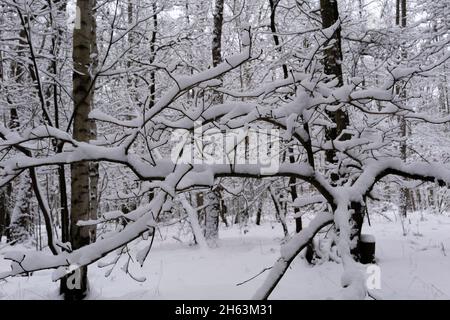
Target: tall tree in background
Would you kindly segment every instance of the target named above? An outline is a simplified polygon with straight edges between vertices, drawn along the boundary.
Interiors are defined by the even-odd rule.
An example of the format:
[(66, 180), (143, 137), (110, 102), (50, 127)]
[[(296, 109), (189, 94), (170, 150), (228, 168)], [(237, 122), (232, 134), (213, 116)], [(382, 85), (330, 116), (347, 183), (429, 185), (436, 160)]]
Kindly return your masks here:
[[(341, 63), (343, 59), (341, 44), (341, 27), (338, 26), (325, 50), (325, 55), (323, 61), (325, 74), (329, 75), (332, 81), (337, 81), (337, 87), (341, 87), (343, 84), (343, 76)], [(327, 129), (327, 139), (332, 141), (340, 137), (344, 129), (348, 126), (349, 120), (348, 114), (343, 109), (339, 109), (332, 112), (328, 111), (327, 113), (330, 118), (337, 126), (330, 128)], [(324, 29), (330, 27), (339, 21), (339, 14), (337, 1), (333, 0), (320, 0), (320, 9), (322, 20), (322, 26)], [(326, 154), (326, 159), (328, 163), (336, 163), (336, 150), (329, 150)], [(337, 180), (337, 173), (332, 173), (333, 180)], [(345, 137), (341, 137), (342, 140)]]
[[(339, 24), (325, 49), (325, 55), (323, 61), (325, 74), (330, 76), (330, 81), (336, 81), (336, 87), (342, 87), (344, 83), (343, 80), (342, 64), (343, 58), (341, 42), (341, 25), (339, 14), (338, 4), (336, 0), (320, 0), (320, 9), (322, 21), (322, 26), (324, 29), (332, 26), (337, 23)], [(328, 116), (335, 125), (326, 129), (326, 138), (330, 141), (338, 140), (342, 141), (350, 139), (350, 136), (343, 131), (349, 126), (349, 116), (347, 112), (341, 108), (334, 111), (327, 111)], [(360, 237), (363, 222), (365, 209), (360, 202), (352, 202), (351, 207), (352, 213), (351, 218), (353, 226), (352, 238), (358, 238)], [(325, 154), (327, 163), (333, 165), (330, 171), (330, 178), (333, 184), (337, 185), (343, 182), (338, 180), (343, 177), (339, 172), (339, 168), (336, 167), (337, 161), (336, 157), (337, 153), (335, 148), (330, 148)], [(358, 255), (358, 248), (356, 245), (351, 252), (356, 256)]]
[[(270, 10), (271, 8), (270, 21), (270, 26), (275, 46), (280, 53), (282, 52), (282, 47), (280, 46), (280, 42), (277, 30), (276, 17), (276, 10), (280, 0), (269, 0)], [(288, 181), (290, 188), (290, 193), (293, 202), (298, 198), (296, 183), (297, 181), (295, 177), (290, 177)], [(296, 232), (300, 232), (302, 229), (302, 218), (298, 216), (295, 220), (296, 224)], [(283, 63), (282, 66), (283, 74), (283, 78), (286, 79), (289, 77), (288, 69), (286, 63)], [(289, 146), (288, 150), (289, 156), (289, 161), (294, 164), (295, 161), (295, 157), (293, 154), (293, 148)], [(295, 207), (294, 209), (294, 213), (297, 214), (299, 213), (299, 208)]]
[[(32, 220), (31, 215), (31, 208), (27, 200), (31, 198), (31, 186), (28, 175), (23, 175), (17, 185), (16, 201), (10, 215), (7, 235), (9, 240), (15, 243), (25, 242), (31, 235), (32, 228), (31, 227)], [(18, 84), (25, 87), (27, 78), (27, 72), (33, 81), (36, 81), (37, 75), (31, 63), (25, 65), (16, 61), (11, 64), (12, 68), (11, 73)], [(29, 32), (26, 30), (29, 25), (29, 17), (20, 15), (21, 19), (21, 26), (19, 34), (19, 42), (17, 48), (18, 56), (26, 55), (27, 49), (30, 45)], [(14, 131), (18, 131), (20, 126), (18, 108), (11, 102), (10, 111), (9, 128)], [(8, 198), (10, 198), (14, 189), (13, 183), (10, 183), (6, 189)]]
[[(74, 100), (73, 121), (73, 138), (81, 142), (88, 142), (92, 137), (92, 125), (88, 117), (93, 105), (94, 91), (93, 77), (94, 55), (97, 51), (95, 47), (96, 43), (94, 8), (95, 0), (77, 0), (77, 12), (79, 24), (75, 26), (73, 37), (73, 64), (74, 68), (73, 77), (73, 96)], [(91, 243), (96, 234), (96, 229), (91, 226), (77, 226), (78, 220), (88, 220), (95, 217), (91, 217), (91, 198), (90, 163), (86, 161), (71, 164), (71, 204), (70, 227), (70, 237), (72, 249), (78, 249)], [(65, 299), (70, 300), (79, 300), (84, 298), (88, 289), (87, 266), (84, 266), (73, 272), (79, 276), (76, 285), (67, 287), (65, 291)]]
[[(55, 75), (57, 75), (59, 71), (58, 56), (62, 50), (61, 49), (63, 33), (68, 29), (64, 27), (61, 22), (60, 16), (65, 17), (67, 2), (66, 0), (58, 0), (54, 2), (55, 6), (52, 8), (50, 16), (50, 23), (57, 29), (52, 38), (52, 46), (53, 60), (51, 64), (51, 71)], [(69, 228), (70, 224), (68, 198), (67, 192), (66, 169), (63, 164), (58, 166), (59, 199), (61, 211), (60, 215), (61, 223), (61, 240), (64, 244), (70, 241), (69, 232), (70, 234)], [(59, 101), (61, 89), (56, 81), (53, 82), (52, 90), (48, 94), (53, 96), (54, 118), (55, 127), (59, 129), (61, 126), (60, 112), (61, 113)], [(63, 148), (64, 144), (58, 141), (56, 145), (56, 151), (61, 152)]]
[[(0, 241), (9, 222), (8, 220), (9, 216), (9, 207), (8, 202), (9, 198), (7, 194), (7, 187), (0, 189)], [(0, 48), (0, 93), (2, 89), (4, 79), (3, 52)], [(3, 12), (4, 8), (2, 3), (0, 6), (0, 23), (3, 23)], [(2, 30), (0, 30), (0, 37), (2, 34)]]
[[(4, 188), (0, 188), (0, 241), (6, 230), (6, 229), (9, 224), (9, 201), (8, 190), (10, 185), (9, 184)], [(4, 79), (3, 53), (0, 49), (0, 89), (1, 91)], [(3, 12), (0, 13), (0, 22), (2, 22)], [(0, 7), (0, 10), (4, 11), (3, 10), (3, 3)], [(3, 33), (0, 29), (0, 35)]]
[[(407, 18), (406, 15), (406, 0), (396, 0), (396, 25), (401, 28), (401, 33), (403, 33), (406, 27)], [(400, 143), (400, 151), (402, 160), (406, 162), (407, 156), (407, 141), (406, 141), (408, 134), (408, 125), (406, 120), (404, 116), (399, 116), (400, 126), (400, 133), (403, 140)], [(408, 188), (402, 187), (400, 190), (400, 213), (403, 217), (407, 216), (408, 207), (410, 206), (410, 197)], [(404, 101), (406, 98), (406, 88), (400, 84), (396, 86), (397, 95), (398, 93)], [(400, 53), (403, 59), (406, 59), (406, 48), (400, 47)]]
[(31, 203), (29, 200), (32, 194), (31, 186), (29, 176), (28, 174), (22, 174), (16, 189), (16, 198), (15, 205), (12, 212), (11, 217), (10, 227), (9, 233), (11, 242), (16, 243), (21, 243), (25, 242), (31, 238), (33, 229), (32, 226), (33, 215), (32, 217)]
[[(156, 48), (156, 44), (158, 28), (158, 18), (157, 3), (156, 1), (152, 3), (152, 10), (153, 16), (152, 14), (153, 30), (151, 31), (150, 46), (150, 64), (153, 64), (155, 62)], [(150, 94), (149, 99), (150, 97), (149, 106), (150, 108), (154, 106), (156, 97), (156, 72), (152, 69), (150, 72)], [(153, 195), (153, 193), (150, 194)]]
[[(215, 4), (213, 14), (213, 19), (212, 42), (212, 62), (214, 67), (222, 62), (222, 36), (223, 20), (224, 0), (215, 0)], [(217, 95), (215, 99), (220, 102), (224, 100), (222, 95)]]
[[(220, 213), (220, 203), (219, 198), (220, 194), (215, 190), (208, 190), (205, 196), (205, 200), (207, 205), (205, 209), (205, 237), (210, 245), (214, 246), (215, 242), (218, 237), (218, 229)], [(212, 62), (214, 68), (222, 62), (222, 34), (223, 20), (224, 0), (216, 0), (213, 13), (212, 47)], [(214, 94), (212, 103), (217, 105), (223, 103), (223, 94)]]
[[(99, 171), (99, 163), (94, 161), (89, 163), (89, 217), (92, 219), (97, 219), (98, 215), (98, 193)], [(91, 60), (90, 65), (90, 69), (91, 75), (98, 68), (98, 54), (97, 39), (96, 35), (97, 31), (96, 14), (94, 8), (91, 17), (92, 22), (91, 31), (91, 52), (90, 56)], [(88, 122), (90, 126), (90, 140), (94, 140), (97, 139), (97, 126), (96, 121), (88, 119)], [(95, 79), (90, 79), (90, 87), (91, 91), (88, 93), (92, 95), (90, 99), (90, 110), (94, 110), (94, 93)], [(96, 238), (96, 230), (92, 229), (90, 234), (91, 238), (91, 242), (94, 242)], [(93, 8), (96, 5), (96, 0), (93, 0)]]

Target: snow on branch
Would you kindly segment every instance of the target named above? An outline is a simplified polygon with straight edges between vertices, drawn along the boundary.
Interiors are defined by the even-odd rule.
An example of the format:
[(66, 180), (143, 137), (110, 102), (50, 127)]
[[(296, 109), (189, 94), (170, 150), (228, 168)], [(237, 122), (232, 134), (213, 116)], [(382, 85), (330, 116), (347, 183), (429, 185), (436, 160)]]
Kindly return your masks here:
[[(169, 210), (171, 204), (170, 197), (167, 192), (160, 191), (147, 207), (141, 207), (130, 213), (134, 216), (139, 216), (135, 222), (127, 224), (123, 230), (79, 249), (69, 252), (63, 252), (57, 255), (53, 256), (40, 252), (19, 252), (15, 251), (9, 252), (4, 255), (5, 259), (11, 260), (11, 271), (0, 273), (0, 279), (1, 279), (25, 273), (48, 269), (56, 269), (52, 279), (56, 281), (71, 271), (74, 266), (78, 267), (88, 265), (100, 259), (109, 253), (133, 241), (146, 232), (153, 232), (156, 225), (155, 219), (161, 211)], [(165, 182), (174, 188), (189, 169), (180, 167), (166, 177)]]
[(294, 259), (306, 246), (311, 240), (317, 232), (325, 226), (333, 222), (333, 215), (329, 213), (319, 213), (310, 223), (309, 225), (300, 232), (294, 235), (286, 244), (282, 246), (280, 257), (270, 271), (266, 279), (262, 285), (252, 298), (256, 300), (267, 300), (287, 270)]

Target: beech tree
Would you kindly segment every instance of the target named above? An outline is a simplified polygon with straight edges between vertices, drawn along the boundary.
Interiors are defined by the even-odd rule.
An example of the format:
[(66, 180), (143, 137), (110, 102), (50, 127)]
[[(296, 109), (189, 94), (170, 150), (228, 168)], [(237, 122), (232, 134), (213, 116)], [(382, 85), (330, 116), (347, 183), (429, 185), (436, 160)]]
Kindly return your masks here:
[[(68, 40), (72, 31), (61, 28), (62, 2), (22, 2), (3, 0), (6, 22), (1, 22), (10, 28), (19, 17), (26, 32), (18, 37), (8, 28), (0, 43), (1, 58), (7, 57), (8, 65), (22, 68), (21, 74), (31, 74), (23, 81), (1, 80), (2, 106), (20, 106), (20, 121), (27, 130), (16, 131), (10, 126), (0, 124), (0, 185), (4, 187), (30, 177), (33, 193), (46, 226), (48, 247), (41, 251), (9, 251), (3, 256), (11, 262), (11, 270), (0, 273), (1, 279), (45, 269), (54, 269), (52, 281), (60, 280), (66, 299), (83, 299), (88, 292), (87, 267), (108, 255), (112, 260), (99, 264), (110, 274), (122, 256), (129, 256), (122, 268), (133, 280), (144, 281), (129, 270), (130, 260), (142, 265), (151, 254), (152, 244), (159, 225), (171, 219), (187, 220), (196, 243), (203, 248), (218, 236), (219, 218), (260, 225), (269, 213), (281, 223), (284, 235), (281, 251), (254, 298), (268, 300), (293, 261), (327, 225), (335, 261), (342, 263), (342, 296), (363, 299), (369, 294), (357, 251), (363, 224), (372, 203), (379, 200), (401, 207), (405, 187), (417, 182), (429, 191), (446, 193), (450, 182), (450, 168), (445, 148), (432, 150), (413, 129), (405, 142), (406, 126), (432, 132), (437, 138), (450, 121), (441, 71), (448, 72), (449, 42), (444, 14), (440, 5), (427, 2), (422, 10), (435, 24), (412, 23), (396, 30), (392, 13), (385, 9), (377, 27), (367, 24), (363, 0), (359, 5), (331, 0), (309, 1), (215, 1), (213, 9), (203, 1), (126, 1), (108, 1), (96, 6), (94, 0), (78, 0), (72, 46)], [(59, 196), (58, 210), (52, 211), (42, 190), (44, 170), (51, 170)], [(59, 23), (59, 35), (50, 47), (44, 40), (51, 12)], [(81, 281), (78, 289), (64, 287), (78, 271)], [(296, 220), (296, 233), (290, 233), (288, 217)], [(306, 211), (313, 217), (306, 225), (301, 218)], [(128, 248), (138, 244), (143, 248), (134, 255)], [(2, 192), (0, 209), (5, 208), (7, 192)], [(411, 51), (399, 55), (398, 42)], [(437, 103), (424, 107), (426, 97)], [(408, 88), (413, 86), (424, 95), (418, 95)], [(27, 83), (24, 98), (18, 93)], [(65, 166), (70, 166), (70, 179), (65, 173)], [(427, 79), (428, 89), (418, 84)], [(0, 225), (7, 215), (1, 210)], [(51, 58), (45, 53), (52, 48)], [(54, 221), (60, 216), (61, 226)], [(22, 207), (17, 199), (14, 207)]]

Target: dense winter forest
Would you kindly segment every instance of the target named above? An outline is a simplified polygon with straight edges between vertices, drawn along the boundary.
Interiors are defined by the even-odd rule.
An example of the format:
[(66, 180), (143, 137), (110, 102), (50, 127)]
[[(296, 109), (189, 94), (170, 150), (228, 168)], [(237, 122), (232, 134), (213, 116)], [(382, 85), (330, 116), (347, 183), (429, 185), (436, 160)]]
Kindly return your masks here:
[(450, 59), (450, 0), (5, 0), (0, 0), (0, 297), (4, 299), (269, 299), (388, 299), (407, 298), (450, 299), (450, 100), (449, 95)]

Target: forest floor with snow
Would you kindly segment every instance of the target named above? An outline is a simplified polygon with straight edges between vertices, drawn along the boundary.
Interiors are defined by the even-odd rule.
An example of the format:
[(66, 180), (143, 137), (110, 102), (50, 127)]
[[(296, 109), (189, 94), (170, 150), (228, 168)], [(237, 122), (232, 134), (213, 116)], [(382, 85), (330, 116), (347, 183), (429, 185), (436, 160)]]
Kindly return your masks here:
[[(280, 225), (275, 222), (267, 222), (261, 226), (252, 225), (245, 230), (236, 226), (220, 230), (220, 240), (217, 248), (205, 252), (181, 239), (178, 226), (163, 227), (157, 236), (151, 252), (142, 269), (136, 263), (132, 268), (135, 276), (147, 278), (145, 282), (136, 282), (120, 269), (126, 258), (118, 264), (109, 277), (105, 277), (106, 268), (100, 269), (95, 265), (90, 267), (89, 274), (92, 289), (89, 299), (250, 299), (267, 275), (267, 272), (242, 285), (237, 284), (247, 280), (273, 264), (278, 257), (282, 233)], [(365, 226), (363, 232), (376, 235), (376, 259), (381, 271), (381, 288), (372, 291), (384, 299), (450, 299), (450, 217), (443, 215), (412, 215), (405, 224), (408, 230), (407, 236), (403, 235), (402, 222), (393, 214), (389, 214), (391, 221), (382, 216), (372, 217), (371, 226)], [(341, 289), (340, 284), (342, 265), (329, 261), (312, 267), (299, 255), (272, 295), (270, 299), (321, 299), (336, 298)], [(12, 278), (0, 282), (0, 299), (60, 299), (58, 292), (58, 284), (51, 282), (51, 271), (40, 271), (29, 277), (20, 277)], [(0, 257), (0, 271), (9, 270), (9, 262)], [(0, 252), (19, 249), (16, 247), (7, 247), (3, 246)]]

